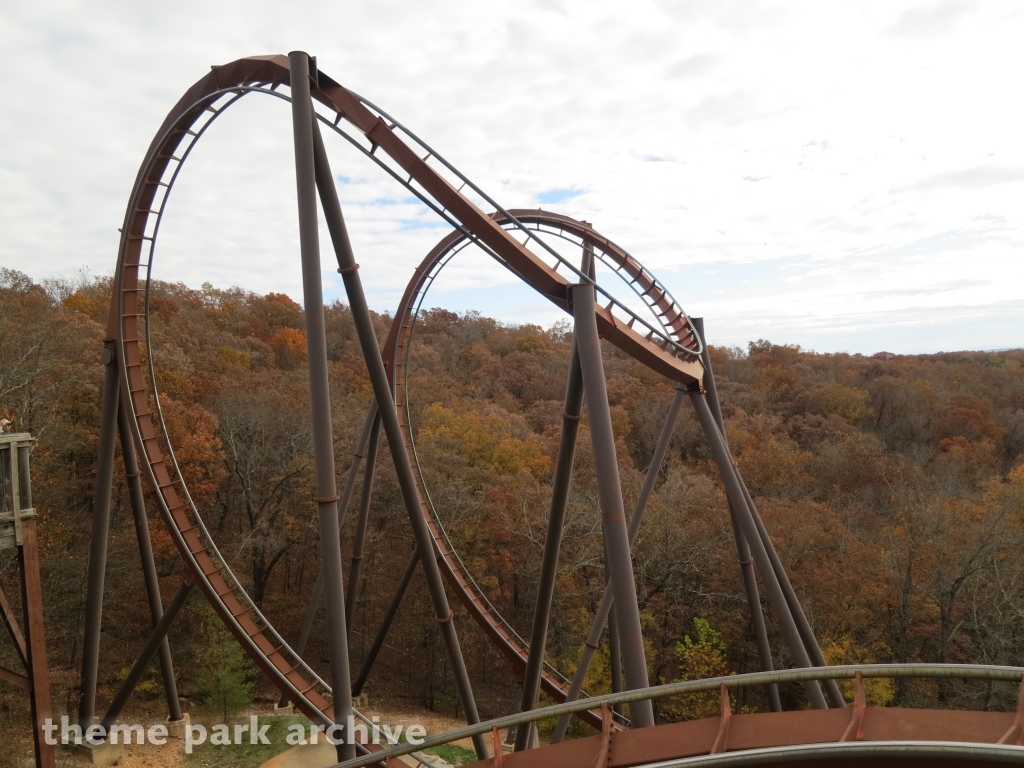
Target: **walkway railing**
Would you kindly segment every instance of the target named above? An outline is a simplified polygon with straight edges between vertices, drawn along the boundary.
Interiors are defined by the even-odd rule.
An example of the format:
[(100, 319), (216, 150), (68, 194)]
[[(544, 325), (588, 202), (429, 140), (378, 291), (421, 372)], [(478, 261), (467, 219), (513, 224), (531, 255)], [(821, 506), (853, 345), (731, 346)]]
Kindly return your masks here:
[[(549, 706), (499, 718), (428, 737), (418, 745), (403, 744), (334, 765), (329, 768), (356, 768), (383, 763), (389, 758), (394, 758), (471, 737), (567, 714), (574, 714), (603, 705), (625, 704), (638, 701), (660, 699), (678, 695), (721, 690), (722, 686), (730, 690), (765, 685), (833, 679), (854, 679), (859, 672), (864, 679), (883, 678), (927, 678), (1024, 682), (1024, 667), (960, 664), (873, 664), (869, 665), (847, 665), (752, 673), (673, 683), (589, 698), (585, 700)], [(775, 748), (699, 757), (700, 765), (730, 766), (756, 762), (756, 755), (763, 762)], [(832, 755), (826, 751), (830, 747), (841, 750), (836, 755), (862, 756), (854, 747), (863, 751), (863, 756), (877, 754), (884, 742), (854, 742), (842, 745), (836, 744), (801, 745), (804, 750), (819, 749), (823, 757)], [(1010, 759), (999, 755), (1011, 756), (1019, 762), (1024, 748), (999, 745), (961, 745), (965, 750), (980, 749), (991, 759)], [(671, 760), (658, 764), (659, 768), (696, 764), (691, 757), (684, 762)], [(922, 742), (914, 747), (949, 748), (949, 744), (937, 742)], [(945, 756), (958, 756), (947, 750)]]

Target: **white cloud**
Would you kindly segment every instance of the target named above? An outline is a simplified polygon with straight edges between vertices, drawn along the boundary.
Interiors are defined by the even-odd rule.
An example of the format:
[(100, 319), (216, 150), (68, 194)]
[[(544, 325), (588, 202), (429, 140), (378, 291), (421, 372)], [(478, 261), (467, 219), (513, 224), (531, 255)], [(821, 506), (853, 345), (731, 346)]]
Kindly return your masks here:
[[(40, 278), (85, 267), (99, 275), (112, 270), (127, 195), (151, 135), (179, 96), (213, 64), (255, 54), (308, 49), (325, 72), (395, 114), (506, 207), (535, 207), (545, 195), (560, 197), (558, 210), (589, 221), (652, 268), (690, 312), (706, 315), (712, 340), (736, 345), (758, 336), (819, 348), (908, 351), (949, 348), (950, 332), (927, 313), (952, 315), (967, 347), (1024, 345), (1019, 303), (1024, 297), (1024, 153), (1017, 76), (1024, 68), (1018, 4), (745, 2), (521, 3), (512, 5), (362, 1), (340, 4), (251, 2), (148, 4), (43, 0), (0, 5), (0, 54), (6, 103), (0, 119), (0, 261)], [(162, 278), (300, 293), (288, 105), (253, 95), (231, 109), (204, 138), (180, 177), (163, 226), (155, 271)], [(395, 305), (414, 266), (444, 232), (402, 188), (335, 137), (327, 139), (341, 195), (371, 302), (381, 310)], [(458, 258), (443, 298), (464, 308), (488, 296), (479, 286), (499, 280), (492, 264), (467, 252)], [(520, 320), (548, 320), (547, 312), (523, 295)], [(341, 290), (324, 241), (327, 294)], [(514, 320), (517, 305), (505, 303), (501, 316)]]

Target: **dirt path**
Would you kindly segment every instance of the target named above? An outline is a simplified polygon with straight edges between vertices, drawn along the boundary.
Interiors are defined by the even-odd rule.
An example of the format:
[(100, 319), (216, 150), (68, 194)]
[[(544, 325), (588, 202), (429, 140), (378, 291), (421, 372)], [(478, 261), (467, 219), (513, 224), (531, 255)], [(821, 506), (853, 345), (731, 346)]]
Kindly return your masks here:
[[(360, 710), (368, 718), (377, 718), (381, 725), (388, 724), (393, 730), (401, 724), (403, 733), (413, 724), (422, 725), (430, 736), (464, 727), (466, 721), (430, 711), (425, 707), (406, 700), (390, 700), (375, 702), (371, 700), (371, 705)], [(135, 744), (125, 745), (125, 757), (119, 765), (123, 768), (187, 768), (183, 740), (168, 737), (166, 745)], [(275, 764), (276, 768), (297, 768), (304, 766), (330, 765), (335, 761), (318, 757), (321, 752), (328, 757), (331, 749), (316, 748), (311, 745), (300, 761), (286, 760)], [(66, 748), (57, 747), (57, 763), (60, 768), (79, 768), (90, 764), (84, 756)], [(14, 744), (8, 743), (8, 747), (15, 755), (22, 751), (31, 755), (31, 741), (27, 734), (19, 734)], [(129, 712), (126, 721), (148, 724), (162, 721), (148, 711)], [(258, 709), (244, 714), (255, 714), (263, 720), (274, 716), (272, 711)], [(467, 738), (452, 743), (472, 750), (472, 741)], [(279, 750), (282, 754), (291, 748), (283, 742)], [(21, 768), (16, 759), (13, 764)], [(0, 765), (7, 764), (0, 760)]]

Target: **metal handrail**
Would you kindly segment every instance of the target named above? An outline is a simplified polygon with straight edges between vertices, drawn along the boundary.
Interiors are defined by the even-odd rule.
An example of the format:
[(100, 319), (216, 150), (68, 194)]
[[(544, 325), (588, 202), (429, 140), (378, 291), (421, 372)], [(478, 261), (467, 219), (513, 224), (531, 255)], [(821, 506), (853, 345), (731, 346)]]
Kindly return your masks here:
[(592, 697), (584, 701), (553, 705), (495, 719), (426, 738), (418, 745), (399, 745), (372, 755), (334, 764), (327, 768), (359, 768), (411, 753), (500, 729), (516, 727), (541, 720), (591, 709), (596, 705), (610, 705), (665, 698), (676, 695), (719, 690), (723, 685), (729, 690), (763, 685), (824, 680), (854, 679), (859, 672), (864, 679), (881, 678), (945, 678), (1018, 682), (1024, 681), (1024, 667), (990, 665), (906, 663), (893, 664), (844, 665), (752, 673), (673, 683)]
[(838, 760), (854, 758), (870, 758), (877, 759), (895, 756), (938, 759), (955, 759), (1020, 763), (1024, 756), (1024, 747), (1002, 744), (924, 741), (916, 742), (886, 741), (868, 742), (832, 742), (761, 748), (737, 752), (729, 752), (674, 759), (647, 764), (642, 768), (689, 768), (698, 766), (712, 768), (730, 768), (752, 765), (760, 766), (773, 763), (800, 760)]

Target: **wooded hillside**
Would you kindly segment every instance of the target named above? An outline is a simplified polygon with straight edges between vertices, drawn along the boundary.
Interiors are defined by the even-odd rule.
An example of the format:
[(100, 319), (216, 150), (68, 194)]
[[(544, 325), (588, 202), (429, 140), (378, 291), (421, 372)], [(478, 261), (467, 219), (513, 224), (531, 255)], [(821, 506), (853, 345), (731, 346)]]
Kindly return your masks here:
[[(759, 339), (744, 349), (713, 348), (712, 355), (732, 449), (828, 658), (834, 663), (916, 661), (1021, 664), (1024, 645), (1024, 351), (893, 355), (819, 354)], [(165, 415), (191, 494), (253, 597), (288, 640), (295, 639), (320, 560), (313, 488), (303, 310), (285, 295), (158, 284), (151, 295), (153, 356)], [(418, 317), (409, 364), (409, 401), (426, 483), (443, 522), (474, 578), (521, 635), (529, 634), (564, 393), (571, 327), (505, 326), (483, 316), (434, 309)], [(40, 286), (22, 274), (4, 269), (0, 281), (0, 414), (39, 439), (33, 458), (34, 502), (41, 515), (47, 636), (57, 713), (76, 708), (99, 407), (100, 355), (109, 302), (109, 281), (51, 281)], [(635, 568), (653, 683), (722, 671), (754, 671), (757, 663), (724, 494), (695, 417), (686, 405), (635, 549)], [(549, 644), (549, 660), (570, 676), (604, 585), (600, 520), (586, 420), (580, 436)], [(419, 573), (368, 686), (370, 694), (412, 696), (435, 708), (456, 709), (454, 690), (423, 579)], [(122, 482), (116, 483), (101, 666), (101, 705), (113, 694), (151, 629), (127, 494)], [(353, 664), (360, 664), (412, 548), (412, 536), (387, 451), (382, 444), (360, 600), (355, 613)], [(627, 510), (636, 496), (674, 389), (659, 377), (606, 346), (605, 360)], [(326, 309), (337, 467), (346, 468), (371, 395), (348, 310), (336, 302)], [(506, 714), (516, 693), (509, 666), (456, 606), (457, 625), (484, 716)], [(875, 703), (1009, 708), (1016, 690), (949, 683), (880, 684), (870, 691)], [(201, 703), (200, 667), (209, 610), (195, 595), (170, 634), (181, 692)], [(153, 509), (151, 527), (166, 601), (181, 579), (181, 563)], [(20, 717), (28, 710), (20, 691), (0, 683), (0, 718)], [(586, 689), (609, 691), (608, 652), (602, 648)], [(307, 657), (323, 669), (327, 658), (322, 610)], [(15, 596), (13, 551), (0, 552), (0, 578), (8, 595)], [(788, 657), (765, 600), (776, 663), (785, 666)], [(160, 696), (156, 665), (139, 695)], [(2, 639), (0, 664), (16, 668), (11, 643)], [(349, 562), (353, 514), (343, 528), (343, 559)], [(392, 318), (375, 317), (382, 344)], [(795, 687), (783, 692), (792, 707), (804, 701)], [(764, 699), (751, 690), (743, 704), (764, 708)], [(663, 719), (688, 714), (666, 704)]]

